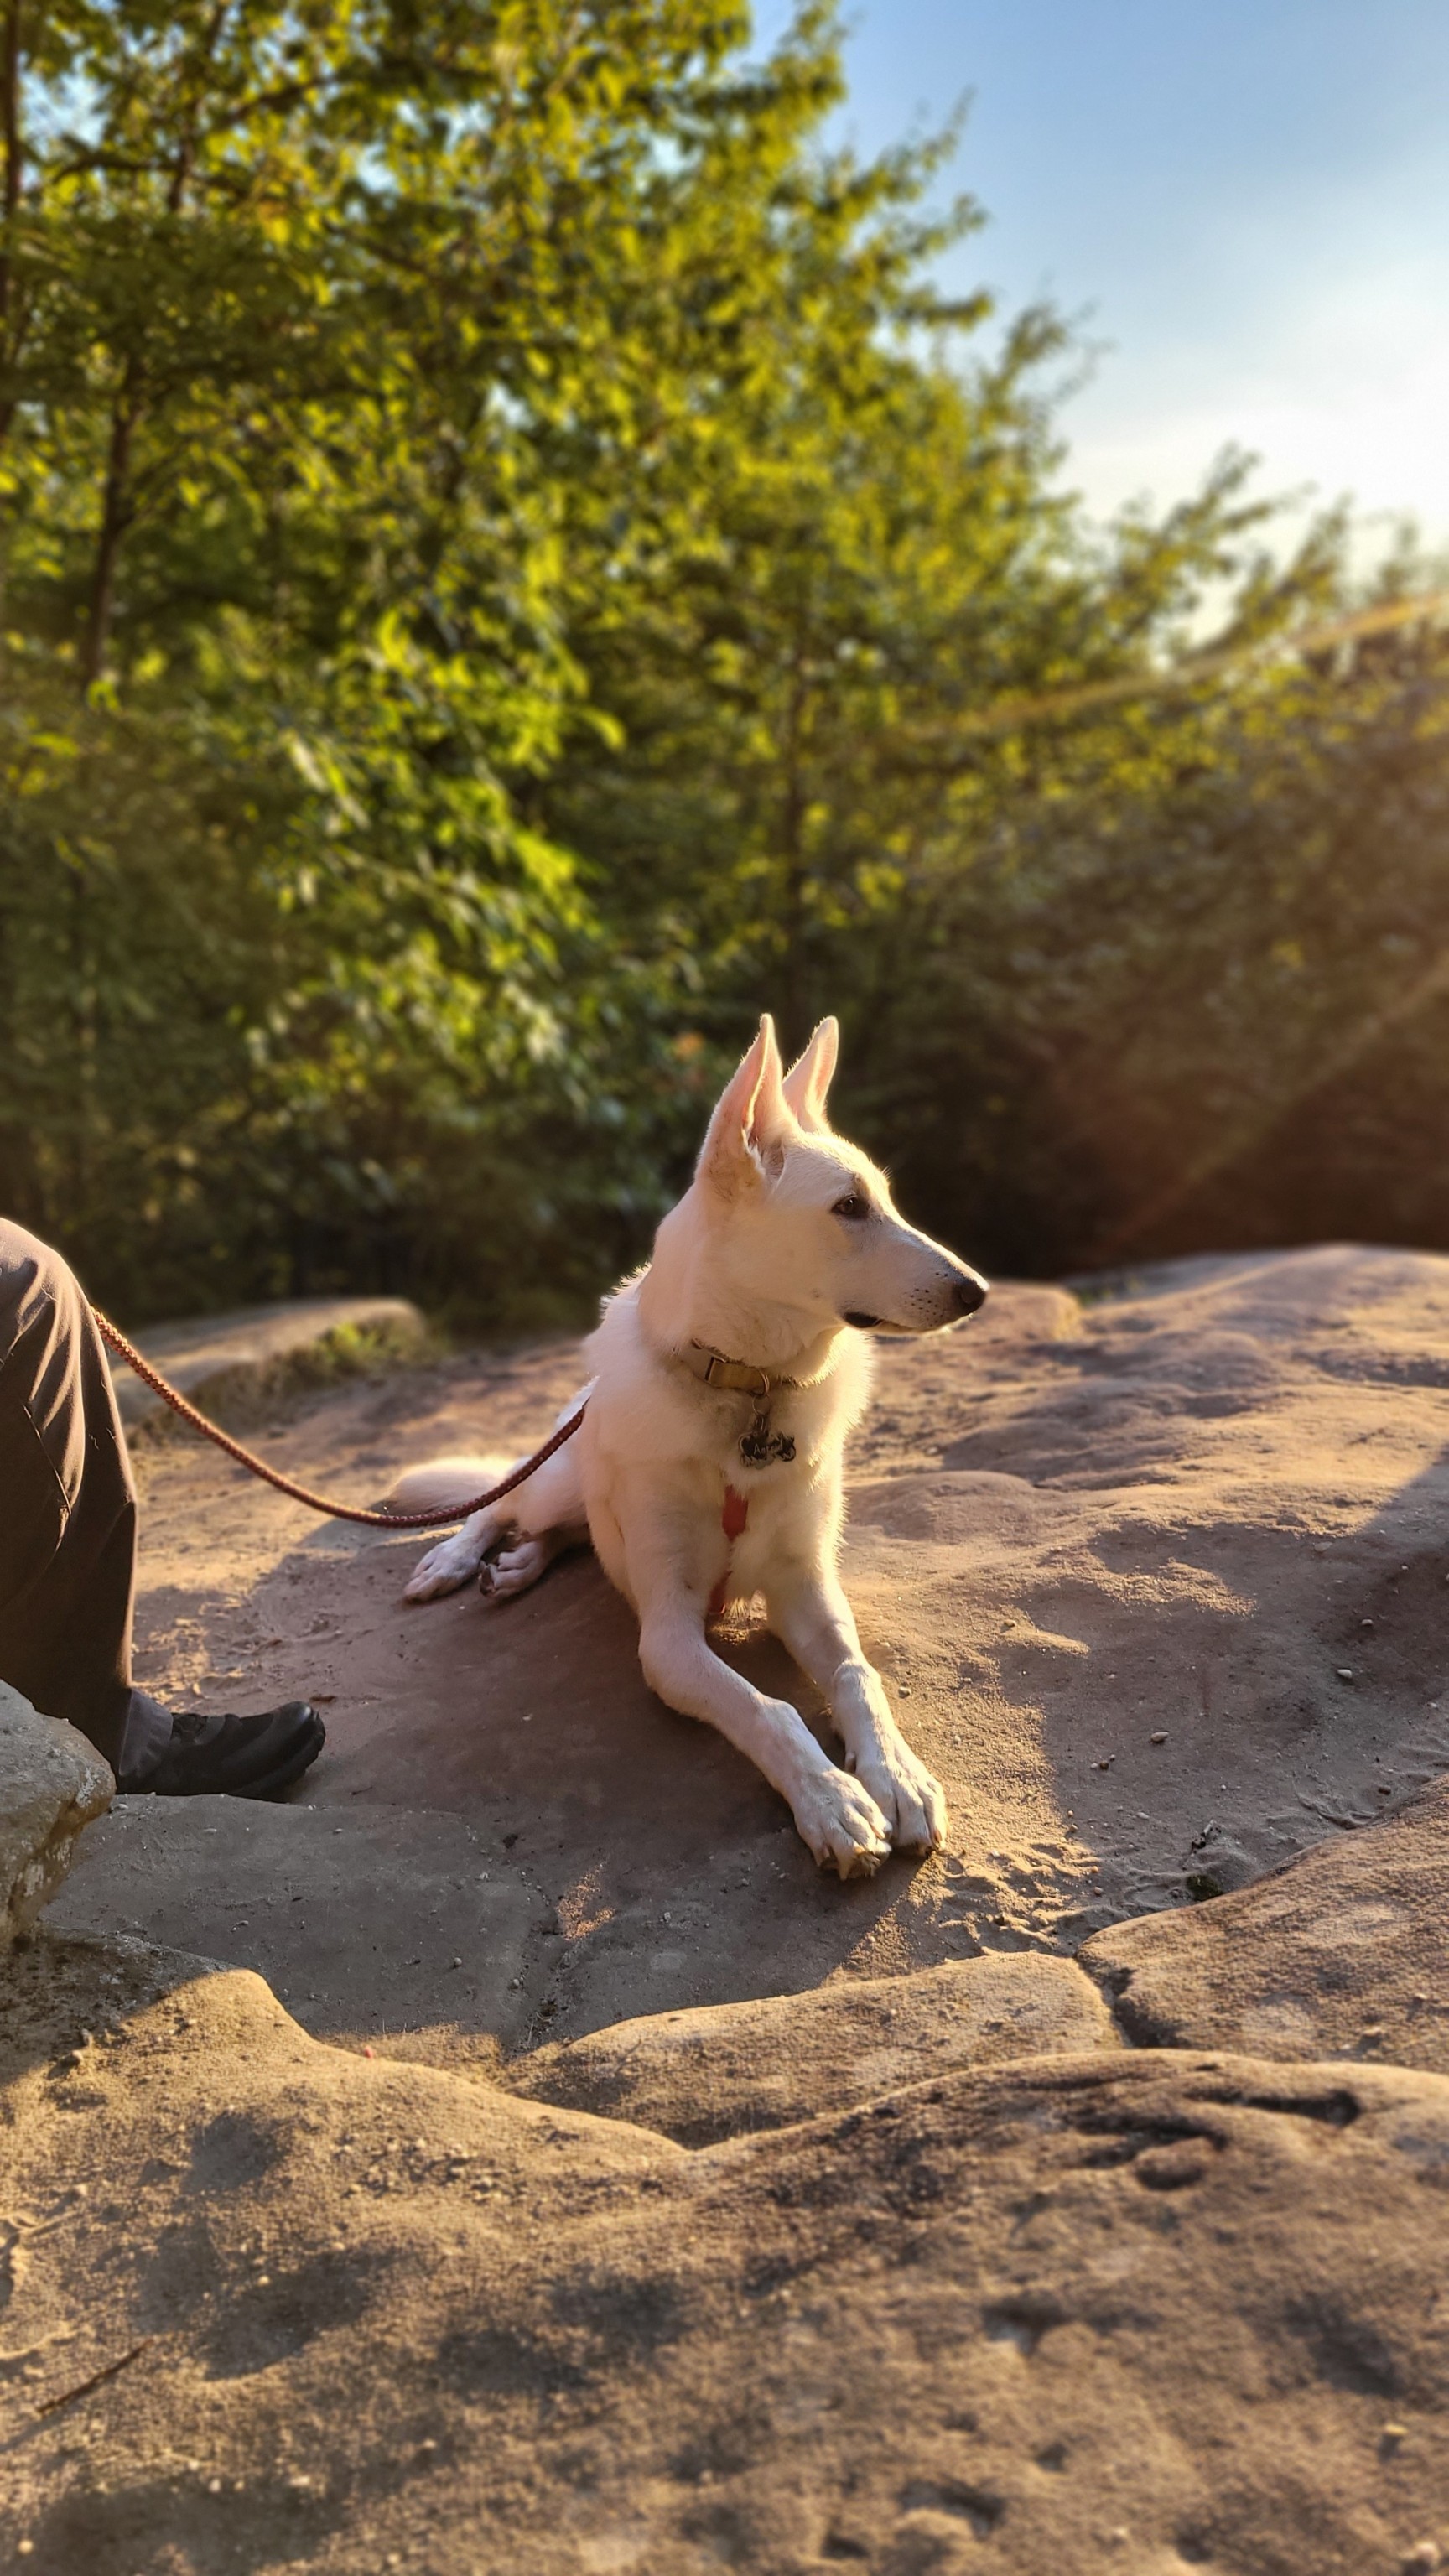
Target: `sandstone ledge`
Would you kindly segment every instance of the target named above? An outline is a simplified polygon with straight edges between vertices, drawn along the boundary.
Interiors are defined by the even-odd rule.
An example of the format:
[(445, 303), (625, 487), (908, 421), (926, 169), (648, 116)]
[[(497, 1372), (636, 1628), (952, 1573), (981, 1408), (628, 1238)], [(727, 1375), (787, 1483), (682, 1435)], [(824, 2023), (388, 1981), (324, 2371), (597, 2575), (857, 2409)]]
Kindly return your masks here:
[[(345, 1374), (349, 1363), (371, 1350), (405, 1356), (424, 1345), (425, 1327), (418, 1309), (406, 1299), (383, 1297), (338, 1297), (300, 1300), (240, 1310), (204, 1319), (142, 1329), (131, 1337), (146, 1358), (194, 1403), (244, 1414), (292, 1384)], [(110, 1354), (113, 1382), (122, 1419), (128, 1431), (166, 1419), (167, 1407), (123, 1362)]]
[(1139, 2045), (1235, 2048), (1271, 2057), (1368, 2057), (1449, 2075), (1449, 1997), (1444, 1976), (1449, 1908), (1449, 1785), (1438, 1785), (1370, 1828), (1337, 1834), (1252, 1885), (1203, 1905), (1135, 1918), (1098, 1933), (1078, 1955), (1102, 1982), (1126, 2036)]
[(85, 1998), (83, 1944), (56, 1977), (42, 1932), (11, 1967), (59, 2004), (3, 2054), (11, 2255), (0, 2413), (9, 2464), (0, 2538), (45, 2576), (144, 2567), (217, 2576), (242, 2564), (368, 2576), (391, 2564), (475, 2576), (714, 2576), (722, 2564), (768, 2576), (828, 2576), (843, 2563), (883, 2576), (1094, 2576), (1208, 2566), (1234, 2576), (1381, 2576), (1433, 2567), (1449, 2528), (1449, 2363), (1434, 2286), (1449, 2265), (1449, 2081), (1411, 2069), (1105, 2050), (947, 2075), (796, 2126), (691, 2153), (645, 2129), (524, 2100), (450, 2071), (357, 2057), (311, 2042), (250, 1973), (141, 1976), (109, 2021)]
[(38, 1713), (10, 1686), (0, 1681), (0, 1952), (31, 1924), (66, 1872), (75, 1841), (86, 1824), (108, 1807), (115, 1787), (110, 1769), (87, 1740), (67, 1724)]
[(633, 2019), (518, 2060), (504, 2081), (518, 2095), (635, 2122), (695, 2148), (736, 2135), (780, 2128), (931, 2078), (1015, 2058), (1116, 2048), (1119, 2036), (1095, 1986), (1072, 1962), (1040, 1952), (954, 1962), (901, 1978), (836, 1980), (821, 1990)]

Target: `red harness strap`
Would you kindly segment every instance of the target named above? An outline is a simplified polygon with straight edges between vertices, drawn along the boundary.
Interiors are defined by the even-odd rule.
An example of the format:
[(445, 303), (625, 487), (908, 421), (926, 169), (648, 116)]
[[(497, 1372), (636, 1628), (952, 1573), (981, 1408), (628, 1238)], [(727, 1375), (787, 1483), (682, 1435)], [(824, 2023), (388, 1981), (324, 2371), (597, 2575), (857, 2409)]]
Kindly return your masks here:
[[(748, 1499), (731, 1485), (727, 1484), (720, 1524), (731, 1545), (746, 1529), (748, 1517)], [(728, 1599), (729, 1571), (728, 1565), (709, 1598), (707, 1617), (717, 1620), (723, 1613)]]

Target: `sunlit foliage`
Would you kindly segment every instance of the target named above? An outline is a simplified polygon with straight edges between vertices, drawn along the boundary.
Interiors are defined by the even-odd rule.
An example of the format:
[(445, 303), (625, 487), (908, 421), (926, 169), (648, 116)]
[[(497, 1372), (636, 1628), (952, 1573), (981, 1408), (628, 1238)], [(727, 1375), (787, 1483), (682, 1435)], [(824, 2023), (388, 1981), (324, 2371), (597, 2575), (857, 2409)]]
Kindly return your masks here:
[[(848, 1104), (926, 1222), (1025, 1268), (1223, 1235), (1270, 1236), (1293, 1137), (1292, 1227), (1351, 1196), (1346, 1165), (1318, 1154), (1307, 1105), (1393, 1047), (1443, 1052), (1437, 962), (1448, 935), (1441, 648), (1428, 631), (1328, 667), (1248, 650), (1227, 680), (1162, 694), (1154, 683), (1215, 598), (1235, 642), (1264, 646), (1342, 594), (1339, 532), (1328, 522), (1277, 572), (1234, 462), (1178, 511), (1094, 537), (1069, 499), (1046, 389), (1064, 346), (1055, 317), (938, 300), (931, 263), (975, 209), (932, 213), (943, 142), (861, 164), (819, 140), (842, 89), (835, 22), (813, 5), (767, 61), (727, 0), (351, 0), (0, 0), (0, 468), (4, 731), (0, 739), (0, 1204), (69, 1248), (95, 1287), (136, 1315), (337, 1283), (403, 1285), (478, 1316), (564, 1311), (637, 1252), (684, 1165), (709, 1080), (765, 1002), (795, 1038), (828, 1006), (848, 1022)], [(1400, 1173), (1383, 1197), (1385, 1119), (1360, 1127), (1354, 1169), (1380, 1175), (1373, 1229), (1449, 1233), (1449, 1198)], [(1110, 677), (1144, 685), (1092, 717), (1010, 716), (1018, 700)]]

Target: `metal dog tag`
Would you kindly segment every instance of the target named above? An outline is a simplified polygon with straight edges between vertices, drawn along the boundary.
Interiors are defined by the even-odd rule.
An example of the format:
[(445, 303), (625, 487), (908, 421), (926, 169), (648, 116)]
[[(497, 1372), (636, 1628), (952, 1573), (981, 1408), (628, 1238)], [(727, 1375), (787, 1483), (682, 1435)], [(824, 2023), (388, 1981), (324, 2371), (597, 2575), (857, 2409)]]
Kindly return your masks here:
[(791, 1463), (796, 1454), (794, 1437), (771, 1433), (768, 1412), (760, 1412), (755, 1415), (748, 1430), (742, 1437), (739, 1444), (741, 1457), (748, 1468), (762, 1468), (772, 1462)]

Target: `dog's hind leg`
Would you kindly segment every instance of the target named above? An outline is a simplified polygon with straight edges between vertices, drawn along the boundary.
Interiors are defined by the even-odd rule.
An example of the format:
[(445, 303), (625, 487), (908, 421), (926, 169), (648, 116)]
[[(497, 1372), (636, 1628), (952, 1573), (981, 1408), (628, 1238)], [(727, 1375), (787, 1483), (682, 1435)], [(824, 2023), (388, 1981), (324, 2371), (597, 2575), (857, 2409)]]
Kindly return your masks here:
[(575, 1546), (589, 1544), (587, 1523), (551, 1528), (531, 1536), (518, 1538), (517, 1543), (497, 1554), (487, 1557), (479, 1573), (480, 1584), (492, 1597), (500, 1600), (514, 1596), (535, 1584), (558, 1555)]
[[(503, 1598), (529, 1587), (563, 1548), (588, 1539), (579, 1468), (570, 1444), (546, 1461), (528, 1481), (500, 1501), (475, 1514), (462, 1528), (430, 1549), (414, 1570), (403, 1594), (406, 1601), (422, 1601), (439, 1597), (484, 1574), (488, 1559), (494, 1558), (484, 1588)], [(509, 1470), (501, 1460), (474, 1461), (481, 1485), (502, 1480)], [(516, 1538), (516, 1542), (499, 1552), (500, 1542)]]
[[(500, 1505), (477, 1512), (458, 1530), (435, 1544), (420, 1560), (404, 1589), (404, 1600), (411, 1602), (430, 1600), (454, 1590), (477, 1577), (489, 1551), (507, 1534), (513, 1524), (506, 1506)], [(499, 1464), (491, 1481), (498, 1481), (508, 1470)], [(486, 1473), (478, 1480), (485, 1485), (490, 1479)]]

